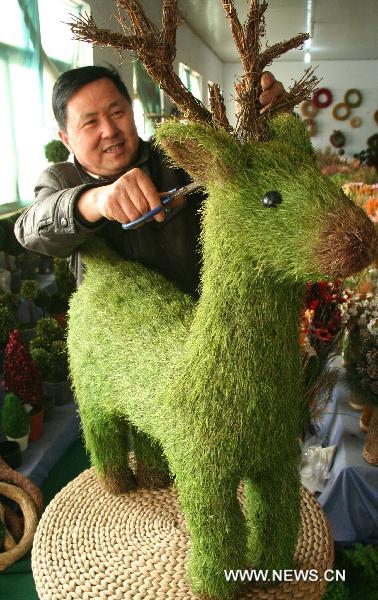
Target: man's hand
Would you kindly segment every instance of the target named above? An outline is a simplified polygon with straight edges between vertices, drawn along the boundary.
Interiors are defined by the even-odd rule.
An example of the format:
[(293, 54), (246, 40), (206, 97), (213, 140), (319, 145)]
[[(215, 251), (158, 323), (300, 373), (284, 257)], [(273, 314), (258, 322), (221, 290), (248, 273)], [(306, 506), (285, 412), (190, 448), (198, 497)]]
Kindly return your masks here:
[[(85, 191), (79, 198), (76, 208), (83, 217), (90, 222), (94, 222), (103, 217), (123, 223), (128, 223), (140, 217), (144, 214), (160, 205), (160, 196), (150, 178), (140, 168), (134, 168), (109, 185), (103, 186)], [(162, 210), (153, 217), (156, 221), (160, 222), (164, 220), (164, 215)]]
[(273, 74), (269, 71), (265, 71), (262, 75), (261, 80), (261, 86), (263, 90), (259, 98), (260, 104), (264, 107), (260, 110), (260, 114), (262, 114), (268, 110), (274, 103), (278, 99), (280, 99), (286, 95), (286, 92), (282, 83), (276, 80)]
[[(276, 80), (273, 74), (269, 71), (265, 71), (261, 77), (260, 83), (263, 90), (259, 97), (260, 104), (263, 105), (259, 113), (262, 114), (269, 110), (274, 103), (278, 100), (284, 98), (287, 93), (282, 83)], [(240, 82), (236, 84), (237, 91), (240, 91), (244, 83)], [(288, 110), (291, 111), (290, 107)]]
[[(138, 168), (134, 168), (122, 176), (112, 184), (104, 187), (102, 192), (97, 199), (97, 207), (102, 216), (110, 220), (114, 220), (123, 223), (128, 223), (139, 218), (146, 213), (160, 205), (160, 197), (154, 185), (148, 175)], [(156, 214), (153, 218), (159, 222), (164, 220), (164, 214), (161, 212)]]

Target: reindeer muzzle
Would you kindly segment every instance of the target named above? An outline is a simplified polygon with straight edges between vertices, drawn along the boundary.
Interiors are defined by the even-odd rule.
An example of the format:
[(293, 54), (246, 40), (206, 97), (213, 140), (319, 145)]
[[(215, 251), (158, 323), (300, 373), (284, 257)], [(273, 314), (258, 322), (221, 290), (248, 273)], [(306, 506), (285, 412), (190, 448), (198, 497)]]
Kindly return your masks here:
[(373, 223), (362, 210), (347, 198), (347, 202), (341, 213), (330, 218), (320, 235), (320, 247), (317, 253), (321, 268), (327, 275), (344, 278), (350, 276), (369, 266), (378, 256), (378, 237)]

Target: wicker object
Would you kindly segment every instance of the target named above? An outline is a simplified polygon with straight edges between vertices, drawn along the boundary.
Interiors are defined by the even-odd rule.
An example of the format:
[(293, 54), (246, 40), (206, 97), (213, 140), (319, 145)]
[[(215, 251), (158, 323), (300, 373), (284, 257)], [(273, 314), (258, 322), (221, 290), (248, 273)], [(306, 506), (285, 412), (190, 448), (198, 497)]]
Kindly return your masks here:
[(19, 505), (24, 517), (24, 532), (22, 538), (16, 546), (5, 552), (0, 552), (0, 571), (4, 570), (7, 567), (20, 558), (31, 548), (34, 534), (36, 530), (38, 522), (36, 507), (33, 501), (28, 494), (16, 486), (1, 482), (0, 483), (0, 494), (15, 501)]
[[(116, 497), (105, 491), (97, 480), (94, 469), (89, 469), (66, 486), (54, 499), (45, 511), (36, 532), (32, 554), (32, 566), (37, 590), (41, 600), (111, 599), (118, 600), (193, 600), (199, 597), (192, 593), (185, 577), (188, 546), (188, 537), (175, 492), (171, 489), (140, 490)], [(302, 531), (296, 551), (296, 569), (317, 569), (321, 578), (325, 569), (333, 567), (333, 542), (327, 522), (321, 508), (309, 493), (302, 488)], [(326, 582), (300, 582), (294, 583), (281, 583), (271, 588), (250, 588), (240, 596), (244, 599), (278, 599), (290, 598), (321, 599), (326, 587)]]
[(373, 411), (373, 407), (369, 405), (365, 405), (367, 406), (364, 406), (363, 411), (359, 420), (360, 429), (361, 431), (366, 433), (368, 431)]
[(363, 456), (367, 462), (373, 465), (378, 465), (378, 408), (374, 406), (372, 412), (366, 437), (363, 452)]

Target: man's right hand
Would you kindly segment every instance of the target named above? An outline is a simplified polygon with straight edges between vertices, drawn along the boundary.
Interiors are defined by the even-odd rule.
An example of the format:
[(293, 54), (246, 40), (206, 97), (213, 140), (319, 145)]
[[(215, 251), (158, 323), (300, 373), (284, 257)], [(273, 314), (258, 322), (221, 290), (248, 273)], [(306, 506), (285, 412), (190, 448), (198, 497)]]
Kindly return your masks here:
[[(103, 217), (123, 223), (128, 223), (140, 217), (149, 211), (161, 205), (160, 201), (160, 197), (153, 183), (147, 174), (139, 168), (134, 168), (129, 171), (111, 184), (87, 190), (81, 195), (77, 203), (76, 207), (79, 213), (89, 222), (95, 222)], [(153, 217), (156, 221), (160, 222), (164, 220), (164, 214), (162, 210)]]

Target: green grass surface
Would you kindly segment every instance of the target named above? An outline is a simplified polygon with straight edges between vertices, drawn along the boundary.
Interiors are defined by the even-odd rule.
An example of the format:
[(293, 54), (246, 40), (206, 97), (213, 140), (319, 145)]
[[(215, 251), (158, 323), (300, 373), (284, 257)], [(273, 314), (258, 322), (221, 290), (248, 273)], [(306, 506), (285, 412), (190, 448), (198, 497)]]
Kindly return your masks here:
[[(46, 507), (54, 497), (67, 483), (73, 479), (89, 466), (89, 459), (85, 452), (82, 441), (79, 437), (70, 446), (62, 457), (51, 471), (47, 479), (41, 487), (44, 497)], [(0, 600), (38, 600), (37, 594), (31, 570), (31, 552), (28, 552), (22, 559), (11, 565), (0, 574)]]

